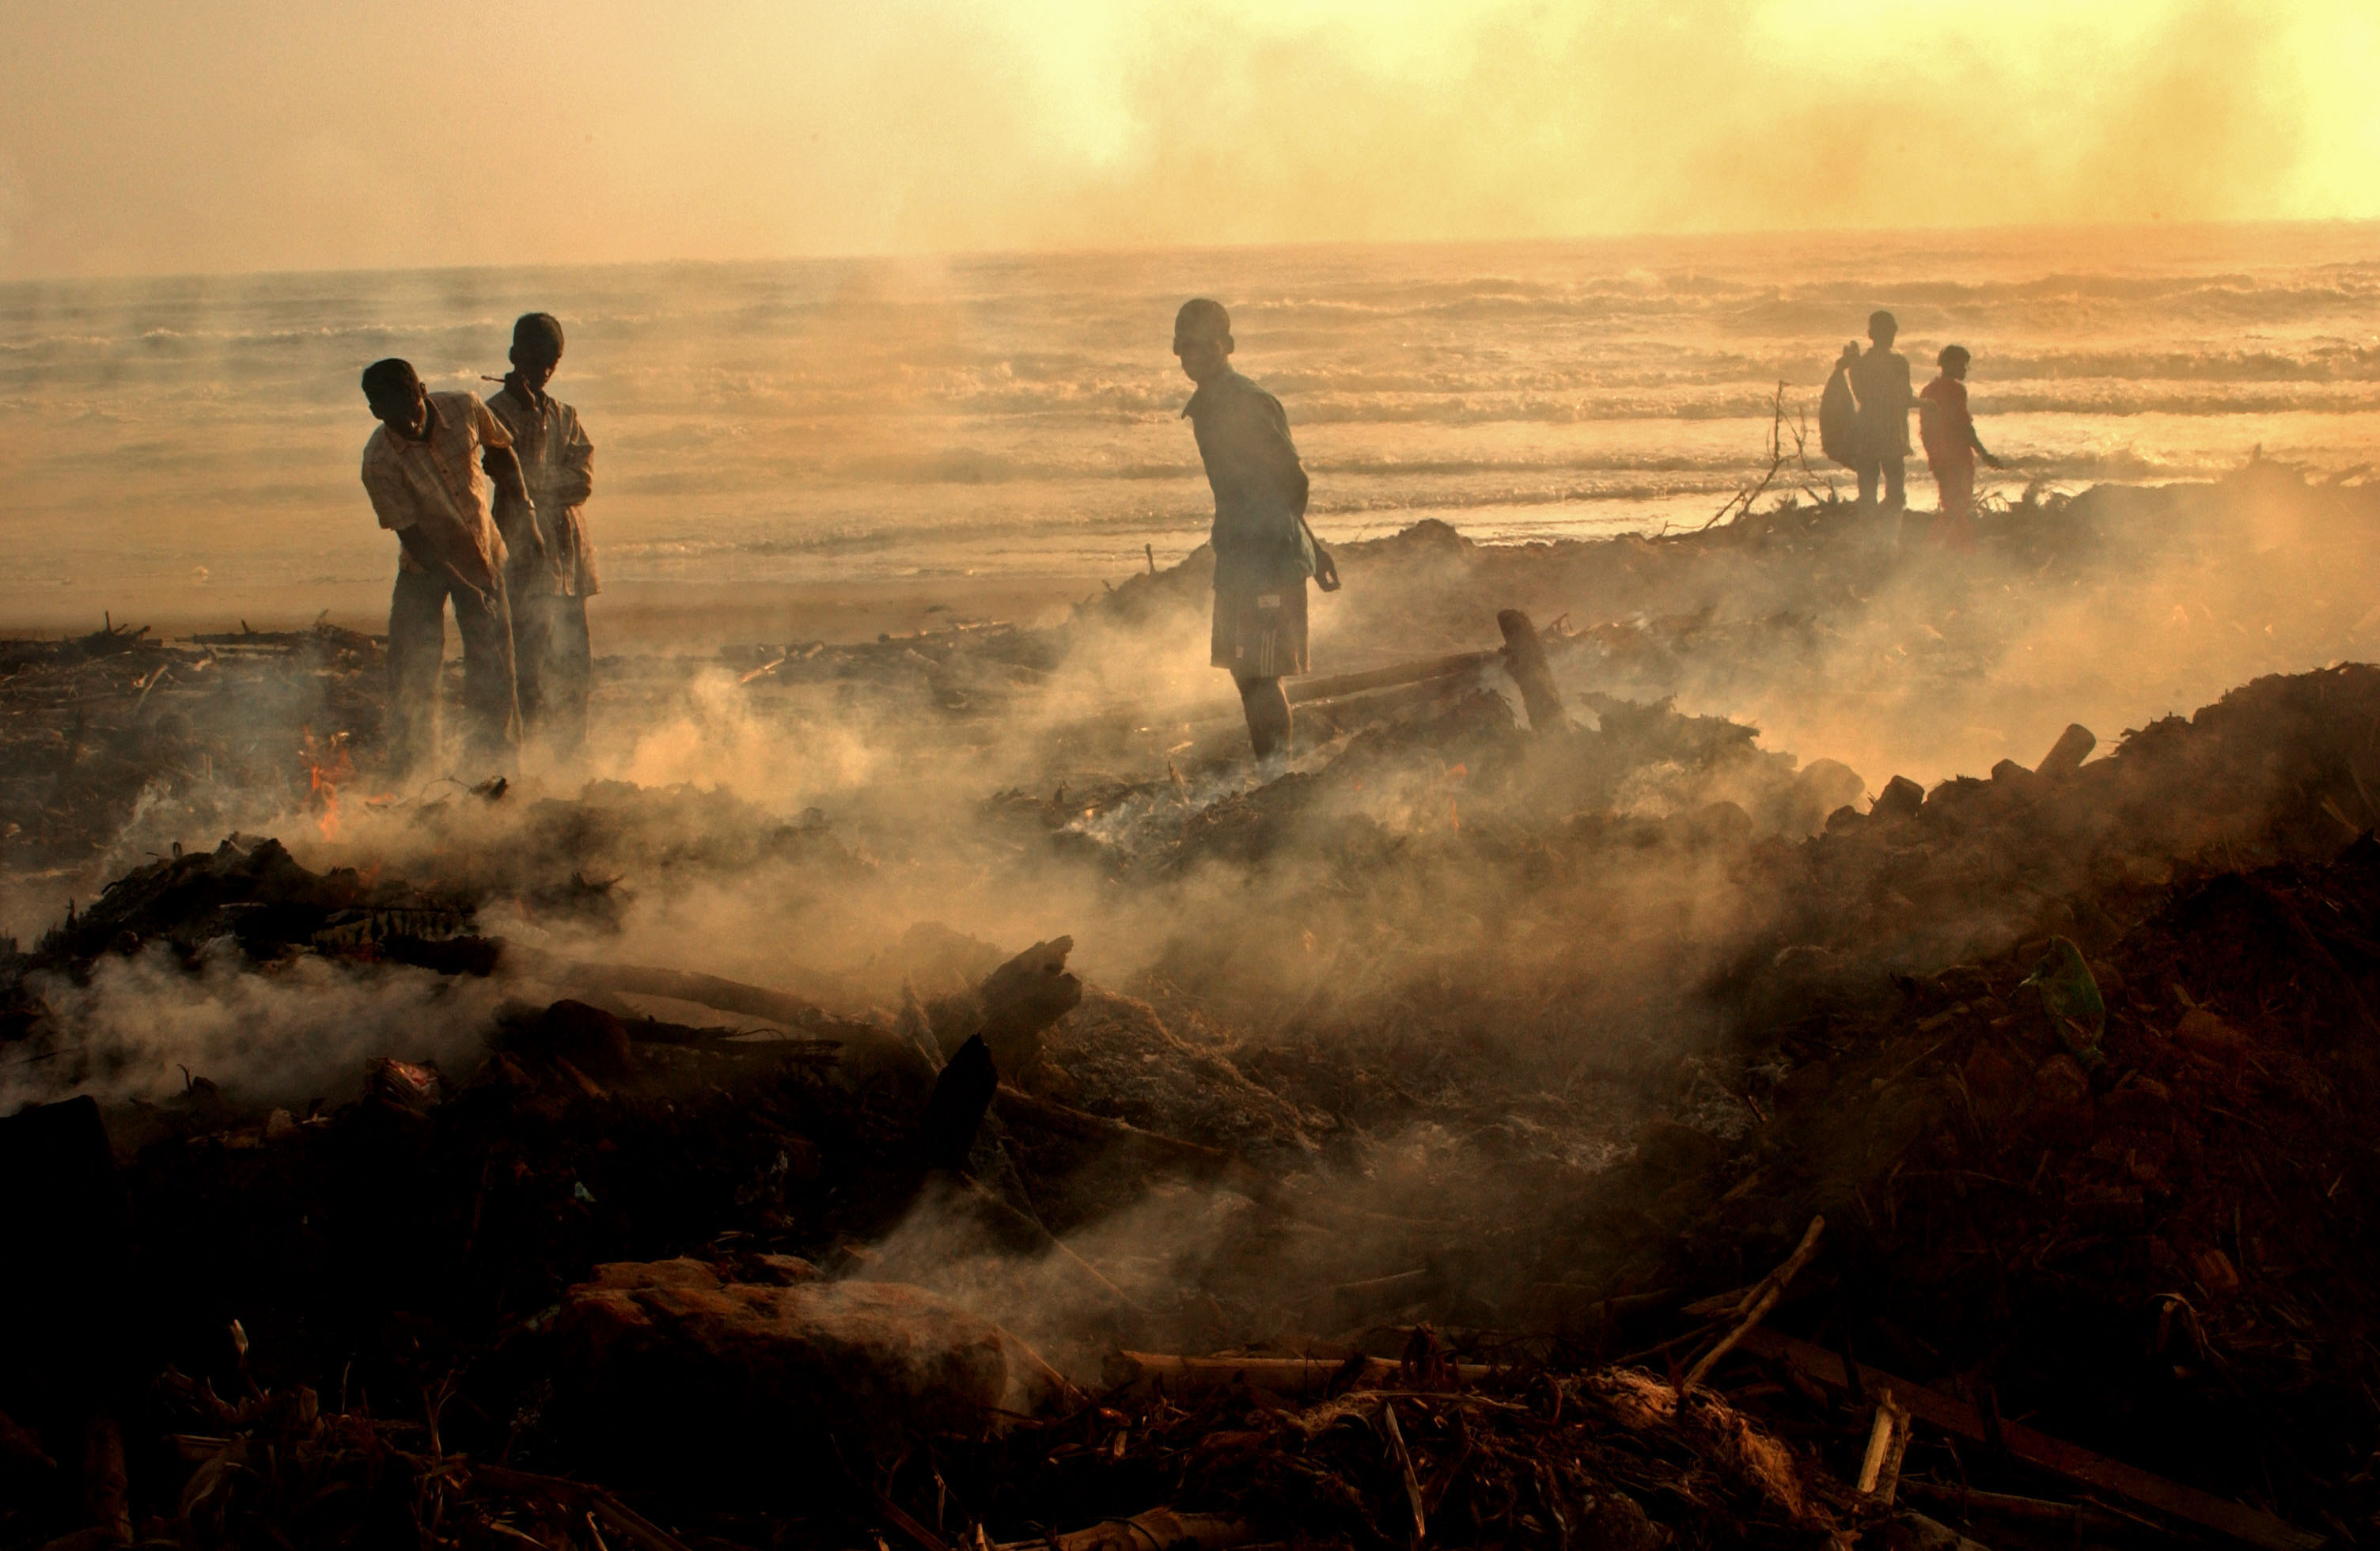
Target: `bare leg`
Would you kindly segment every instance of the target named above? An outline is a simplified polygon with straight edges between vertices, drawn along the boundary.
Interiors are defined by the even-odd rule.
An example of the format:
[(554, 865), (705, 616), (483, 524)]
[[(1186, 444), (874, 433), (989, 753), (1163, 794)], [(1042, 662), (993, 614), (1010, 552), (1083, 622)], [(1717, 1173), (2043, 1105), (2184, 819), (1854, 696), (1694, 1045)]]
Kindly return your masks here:
[(1260, 761), (1278, 752), (1286, 752), (1290, 743), (1293, 722), (1291, 709), (1278, 677), (1236, 679), (1248, 725), (1253, 751)]

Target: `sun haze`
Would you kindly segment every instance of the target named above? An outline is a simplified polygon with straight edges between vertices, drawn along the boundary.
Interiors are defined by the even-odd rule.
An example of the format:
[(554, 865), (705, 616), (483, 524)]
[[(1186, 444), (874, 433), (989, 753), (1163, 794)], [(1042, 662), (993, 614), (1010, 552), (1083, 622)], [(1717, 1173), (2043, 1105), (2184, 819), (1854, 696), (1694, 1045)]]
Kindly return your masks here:
[(1911, 6), (1884, 0), (1435, 5), (1326, 0), (1185, 6), (1162, 0), (655, 6), (596, 0), (556, 27), (538, 12), (455, 4), (276, 6), (218, 0), (167, 6), (22, 0), (0, 28), (0, 275), (29, 276), (1361, 239), (1509, 238), (1631, 232), (2353, 217), (2380, 215), (2380, 114), (2365, 87), (2380, 50), (2380, 16), (2356, 0), (2274, 5), (2176, 0)]

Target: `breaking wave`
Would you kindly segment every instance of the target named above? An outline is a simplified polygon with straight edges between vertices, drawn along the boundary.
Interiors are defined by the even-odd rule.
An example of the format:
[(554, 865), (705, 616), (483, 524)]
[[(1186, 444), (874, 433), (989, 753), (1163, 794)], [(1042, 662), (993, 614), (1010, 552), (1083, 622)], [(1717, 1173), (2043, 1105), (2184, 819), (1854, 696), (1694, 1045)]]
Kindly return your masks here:
[(30, 583), (82, 576), (125, 551), (111, 537), (175, 513), (172, 567), (254, 572), (259, 555), (304, 556), (309, 574), (371, 575), (386, 561), (354, 475), (369, 423), (354, 386), (365, 360), (404, 354), (437, 386), (477, 389), (502, 369), (510, 317), (534, 307), (566, 318), (572, 344), (562, 383), (599, 442), (595, 532), (620, 580), (650, 564), (682, 576), (757, 555), (897, 571), (947, 562), (919, 550), (965, 538), (1014, 557), (1048, 534), (1135, 536), (1194, 529), (1205, 498), (1166, 331), (1182, 295), (1214, 293), (1234, 307), (1242, 367), (1282, 398), (1314, 475), (1317, 512), (1471, 509), (1486, 539), (1507, 510), (1571, 499), (1667, 521), (1663, 502), (1756, 479), (1775, 394), (1810, 413), (1837, 353), (1876, 306), (1893, 308), (1920, 375), (1945, 342), (1973, 349), (1973, 401), (1989, 440), (2030, 478), (2194, 477), (2265, 451), (2334, 471), (2380, 461), (2380, 354), (2369, 324), (2380, 295), (2380, 243), (2367, 228), (2327, 226), (2114, 234), (1958, 234), (989, 257), (923, 263), (856, 260), (25, 284), (0, 287), (0, 406), (22, 429), (8, 464), (8, 510), (18, 515), (90, 514), (88, 522), (43, 525), (18, 563)]

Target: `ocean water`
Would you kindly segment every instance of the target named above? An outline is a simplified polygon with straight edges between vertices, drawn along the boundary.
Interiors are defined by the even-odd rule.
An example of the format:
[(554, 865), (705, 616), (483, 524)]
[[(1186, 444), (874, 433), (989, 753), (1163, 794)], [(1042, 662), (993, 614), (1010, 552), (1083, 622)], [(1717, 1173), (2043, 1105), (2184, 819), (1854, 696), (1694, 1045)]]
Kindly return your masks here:
[[(1234, 310), (1240, 366), (1282, 398), (1314, 479), (1313, 522), (1325, 538), (1360, 539), (1434, 515), (1486, 539), (1697, 526), (1763, 467), (1773, 394), (1811, 416), (1813, 487), (1848, 480), (1816, 455), (1815, 401), (1834, 357), (1878, 305), (1893, 309), (1921, 383), (1942, 343), (1974, 351), (1971, 390), (1985, 442), (2022, 466), (1985, 489), (2204, 478), (2263, 451), (2332, 474), (2380, 460), (2380, 227), (2336, 224), (1273, 248), (26, 283), (0, 286), (0, 528), (9, 539), (0, 612), (47, 598), (91, 609), (128, 590), (232, 606), (249, 589), (383, 586), (395, 564), (356, 477), (370, 422), (355, 382), (370, 359), (403, 354), (437, 387), (487, 390), (519, 310), (557, 312), (571, 340), (555, 391), (579, 406), (598, 448), (591, 525), (608, 580), (694, 583), (1014, 575), (1117, 576), (1196, 545), (1209, 512), (1169, 345), (1172, 309), (1187, 295), (1215, 295)], [(1916, 460), (1912, 499), (1932, 500)]]

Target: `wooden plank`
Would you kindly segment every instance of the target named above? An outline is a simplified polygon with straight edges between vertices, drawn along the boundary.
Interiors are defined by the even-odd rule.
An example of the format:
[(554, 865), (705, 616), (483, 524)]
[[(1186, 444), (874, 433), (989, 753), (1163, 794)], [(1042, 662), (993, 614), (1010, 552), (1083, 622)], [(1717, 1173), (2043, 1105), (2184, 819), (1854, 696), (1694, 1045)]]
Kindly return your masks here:
[(1293, 705), (1425, 682), (1476, 670), (1499, 660), (1504, 654), (1495, 649), (1484, 649), (1342, 674), (1293, 679), (1284, 683), (1284, 693)]
[[(1409, 661), (1342, 674), (1285, 679), (1281, 687), (1292, 705), (1305, 705), (1394, 688), (1453, 679), (1503, 660), (1503, 651), (1490, 648)], [(1208, 701), (1153, 712), (1144, 706), (1115, 704), (1068, 719), (1063, 727), (1077, 730), (1117, 721), (1146, 727), (1191, 726), (1240, 719), (1244, 713), (1239, 702)]]
[[(2107, 1492), (2268, 1551), (2311, 1551), (2326, 1544), (2328, 1537), (2303, 1531), (2263, 1511), (2179, 1484), (2011, 1422), (2002, 1421), (1998, 1431), (2010, 1456), (2079, 1484)], [(1985, 1420), (1976, 1408), (1864, 1363), (1857, 1368), (1863, 1393), (1873, 1395), (1887, 1387), (1916, 1417), (1962, 1437), (1983, 1442), (1988, 1435)], [(1739, 1349), (1784, 1363), (1812, 1379), (1837, 1391), (1850, 1391), (1843, 1358), (1820, 1347), (1761, 1327), (1746, 1335)]]

